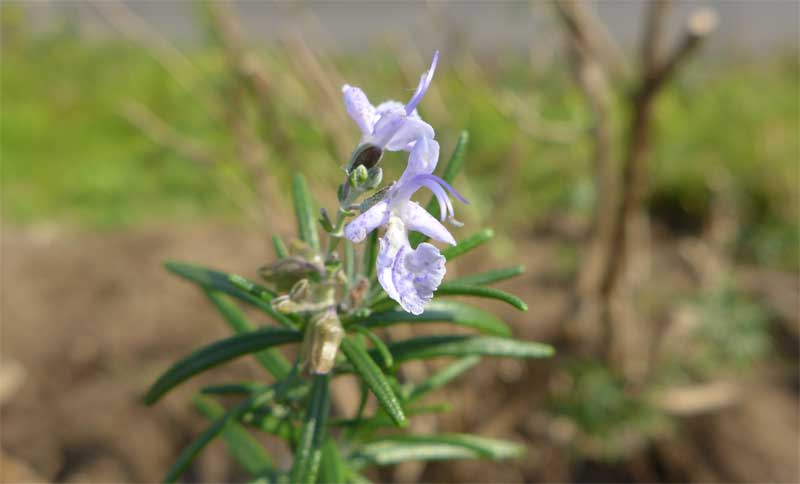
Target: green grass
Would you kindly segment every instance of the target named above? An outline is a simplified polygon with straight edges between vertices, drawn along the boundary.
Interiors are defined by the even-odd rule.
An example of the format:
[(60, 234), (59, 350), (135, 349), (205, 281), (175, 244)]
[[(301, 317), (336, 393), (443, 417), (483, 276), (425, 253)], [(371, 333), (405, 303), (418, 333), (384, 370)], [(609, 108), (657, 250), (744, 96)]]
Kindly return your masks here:
[[(3, 46), (2, 101), (3, 220), (16, 224), (52, 221), (90, 227), (118, 227), (158, 221), (180, 221), (219, 217), (243, 219), (230, 193), (247, 194), (251, 187), (240, 180), (242, 170), (222, 113), (230, 82), (216, 47), (210, 46), (188, 53), (192, 66), (177, 67), (184, 88), (143, 49), (119, 42), (84, 42), (68, 31), (33, 38), (22, 31), (6, 29)], [(795, 59), (788, 55), (745, 65), (693, 65), (665, 93), (659, 105), (651, 177), (653, 214), (702, 226), (709, 214), (713, 181), (727, 176), (742, 224), (739, 252), (742, 257), (783, 267), (796, 266), (798, 237), (798, 72)], [(470, 160), (457, 184), (474, 201), (469, 214), (491, 218), (496, 227), (530, 227), (538, 218), (559, 208), (587, 213), (593, 201), (589, 140), (586, 132), (588, 113), (565, 69), (531, 70), (522, 58), (504, 57), (497, 67), (477, 72), (446, 58), (437, 74), (433, 96), (439, 96), (447, 111), (435, 108), (438, 101), (429, 100), (420, 108), (435, 128), (447, 154), (462, 128), (471, 132)], [(327, 111), (344, 108), (326, 104), (314, 97), (318, 86), (290, 63), (288, 52), (262, 52), (262, 57), (275, 78), (273, 118), (257, 121), (268, 150), (269, 172), (284, 185), (298, 168), (309, 174), (311, 189), (329, 187), (331, 194), (339, 176), (334, 139), (323, 119)], [(131, 99), (142, 104), (207, 148), (218, 162), (206, 168), (150, 141), (120, 114)], [(370, 57), (333, 59), (343, 78), (366, 89), (374, 101), (404, 93), (417, 81), (403, 78), (392, 56), (377, 48)], [(566, 142), (556, 142), (524, 132), (534, 108), (541, 119), (562, 124), (575, 134)], [(387, 178), (399, 170), (400, 156), (386, 157)], [(348, 123), (344, 133), (357, 142), (357, 129)]]
[[(119, 45), (83, 45), (67, 34), (33, 41), (21, 48), (3, 50), (2, 88), (3, 106), (1, 119), (4, 199), (3, 218), (17, 223), (59, 220), (97, 227), (129, 225), (155, 218), (201, 217), (208, 213), (231, 211), (215, 188), (214, 178), (169, 151), (155, 146), (120, 115), (128, 99), (140, 100), (160, 111), (179, 113), (184, 118), (198, 118), (193, 105), (185, 101), (164, 73), (144, 52)], [(204, 137), (204, 126), (197, 126), (196, 132)]]

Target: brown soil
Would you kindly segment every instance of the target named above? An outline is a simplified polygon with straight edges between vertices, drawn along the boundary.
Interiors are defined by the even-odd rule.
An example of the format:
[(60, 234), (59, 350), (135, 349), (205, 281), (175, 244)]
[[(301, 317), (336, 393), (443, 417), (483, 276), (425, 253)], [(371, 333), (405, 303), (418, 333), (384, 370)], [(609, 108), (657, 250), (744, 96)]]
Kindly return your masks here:
[[(47, 228), (28, 229), (4, 228), (2, 246), (2, 365), (12, 373), (3, 372), (0, 393), (2, 420), (0, 475), (1, 482), (61, 481), (68, 482), (153, 482), (159, 480), (178, 452), (204, 428), (205, 422), (191, 410), (187, 398), (200, 384), (229, 376), (261, 378), (260, 368), (247, 358), (237, 361), (186, 384), (151, 408), (141, 404), (140, 397), (153, 379), (180, 355), (230, 333), (196, 288), (168, 274), (160, 265), (167, 259), (191, 261), (247, 275), (272, 256), (267, 240), (253, 231), (227, 226), (149, 228), (133, 232), (79, 233)], [(373, 474), (375, 480), (404, 479), (470, 482), (673, 480), (760, 482), (798, 482), (798, 411), (796, 368), (766, 368), (735, 406), (688, 418), (675, 439), (642, 449), (629, 462), (615, 464), (571, 461), (569, 431), (543, 414), (540, 401), (557, 361), (526, 364), (513, 361), (488, 361), (440, 396), (455, 403), (456, 411), (426, 426), (448, 431), (473, 431), (485, 436), (513, 438), (528, 443), (530, 458), (514, 463), (464, 463)], [(559, 239), (551, 234), (518, 245), (528, 265), (528, 273), (507, 287), (528, 301), (532, 309), (523, 316), (501, 305), (489, 305), (514, 325), (519, 337), (554, 341), (569, 300), (558, 255)], [(244, 478), (217, 443), (206, 449), (188, 476), (191, 481), (229, 481)], [(790, 340), (797, 337), (797, 295), (796, 276), (788, 276), (796, 291), (789, 293), (778, 283), (782, 326), (775, 332)], [(487, 269), (495, 265), (485, 252), (460, 263), (452, 271)], [(752, 284), (756, 289), (776, 282), (774, 276), (749, 274), (766, 279)], [(290, 459), (283, 448), (270, 449), (280, 463)], [(335, 402), (346, 408), (349, 396), (340, 394)], [(792, 341), (779, 351), (795, 352)]]

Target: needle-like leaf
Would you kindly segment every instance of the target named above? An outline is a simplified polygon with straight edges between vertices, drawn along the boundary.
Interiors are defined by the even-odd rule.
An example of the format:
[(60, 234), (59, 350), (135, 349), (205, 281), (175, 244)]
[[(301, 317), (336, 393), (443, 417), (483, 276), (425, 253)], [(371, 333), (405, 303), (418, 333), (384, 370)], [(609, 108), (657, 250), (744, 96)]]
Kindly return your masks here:
[(398, 435), (380, 438), (364, 445), (353, 455), (352, 460), (355, 468), (361, 468), (367, 465), (391, 465), (410, 460), (488, 459), (504, 459), (520, 457), (524, 451), (523, 447), (515, 443), (463, 434), (441, 434), (437, 435)]
[(499, 300), (505, 302), (522, 311), (527, 311), (528, 305), (518, 297), (500, 290), (488, 287), (454, 283), (444, 283), (436, 291), (437, 295), (461, 295), (478, 297)]
[(484, 229), (459, 242), (454, 246), (450, 246), (442, 250), (441, 254), (449, 261), (474, 249), (490, 240), (494, 237), (494, 231), (491, 229)]
[(295, 174), (292, 185), (292, 190), (295, 213), (297, 221), (297, 226), (300, 239), (314, 249), (320, 249), (319, 240), (317, 232), (315, 211), (310, 193), (305, 178), (300, 174)]
[[(222, 420), (222, 436), (231, 455), (251, 476), (260, 476), (269, 475), (275, 472), (272, 461), (260, 443), (242, 426), (236, 422), (240, 412), (238, 408), (231, 414), (225, 412), (221, 405), (209, 398), (201, 395), (196, 395), (193, 402), (196, 408), (208, 418), (216, 421), (211, 428), (216, 426), (218, 421)], [(251, 406), (255, 406), (260, 402), (251, 402)], [(265, 401), (263, 397), (257, 400)]]
[(409, 323), (414, 324), (421, 323), (444, 322), (475, 329), (486, 334), (498, 336), (509, 336), (511, 332), (510, 328), (501, 320), (486, 311), (465, 304), (452, 301), (435, 300), (428, 304), (424, 312), (419, 315), (413, 315), (399, 308), (376, 312), (359, 322), (359, 325), (371, 328), (388, 326), (400, 323)]
[(329, 382), (331, 377), (327, 374), (324, 375), (314, 375), (310, 397), (307, 407), (305, 419), (300, 438), (295, 451), (295, 458), (291, 472), (291, 483), (308, 484), (316, 482), (322, 454), (322, 448), (326, 433), (326, 428), (330, 405)]
[(302, 333), (297, 331), (279, 328), (265, 328), (255, 331), (236, 335), (213, 343), (196, 351), (174, 363), (149, 389), (144, 399), (145, 403), (149, 405), (155, 403), (166, 393), (179, 384), (191, 377), (205, 370), (223, 363), (239, 356), (263, 350), (275, 346), (291, 342), (299, 342), (302, 338)]
[(260, 309), (281, 325), (290, 328), (297, 326), (289, 317), (274, 310), (269, 302), (274, 294), (266, 288), (249, 281), (254, 287), (258, 286), (260, 297), (251, 294), (231, 282), (231, 275), (226, 273), (195, 265), (172, 261), (165, 262), (165, 268), (176, 275), (195, 283), (206, 289), (214, 289), (236, 298)]
[[(162, 481), (168, 483), (176, 482), (203, 448), (223, 431), (230, 433), (229, 437), (233, 440), (242, 440), (241, 433), (246, 431), (235, 423), (243, 414), (256, 405), (268, 400), (274, 396), (274, 390), (270, 387), (264, 387), (226, 412), (219, 404), (208, 398), (197, 395), (194, 399), (195, 406), (208, 418), (214, 421), (202, 434), (182, 451)], [(259, 459), (258, 471), (262, 471), (271, 468), (272, 464), (268, 456), (261, 449), (262, 455)], [(239, 430), (232, 430), (237, 426)], [(256, 459), (252, 459), (254, 463)]]
[(389, 382), (368, 352), (355, 338), (347, 337), (342, 341), (341, 348), (353, 367), (373, 393), (383, 408), (392, 418), (397, 426), (403, 427), (408, 424), (400, 402), (396, 396)]
[[(256, 330), (255, 326), (249, 322), (242, 311), (224, 294), (218, 291), (206, 289), (206, 294), (212, 302), (217, 308), (231, 327), (238, 333), (247, 333)], [(275, 348), (271, 348), (254, 354), (255, 357), (263, 367), (277, 379), (285, 378), (289, 374), (291, 366), (288, 360)]]
[(554, 349), (550, 346), (542, 343), (522, 341), (512, 339), (488, 336), (443, 335), (423, 336), (391, 343), (387, 345), (396, 362), (447, 356), (460, 357), (473, 355), (503, 357), (524, 358), (539, 358), (548, 357), (554, 355)]
[(524, 271), (524, 267), (520, 265), (501, 269), (490, 270), (485, 272), (472, 274), (458, 278), (450, 282), (455, 283), (473, 285), (487, 285), (521, 275)]

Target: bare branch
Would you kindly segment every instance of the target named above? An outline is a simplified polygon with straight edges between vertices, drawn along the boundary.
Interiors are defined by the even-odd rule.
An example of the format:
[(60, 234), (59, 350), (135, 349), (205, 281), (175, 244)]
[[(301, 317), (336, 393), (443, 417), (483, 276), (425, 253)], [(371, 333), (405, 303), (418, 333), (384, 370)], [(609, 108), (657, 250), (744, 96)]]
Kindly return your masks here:
[(670, 78), (685, 59), (700, 46), (701, 42), (713, 29), (716, 24), (716, 16), (710, 9), (700, 9), (691, 16), (688, 23), (688, 31), (684, 39), (662, 65), (654, 70), (650, 75), (644, 73), (639, 90), (633, 95), (633, 111), (630, 123), (630, 141), (627, 154), (623, 162), (622, 198), (618, 216), (614, 222), (614, 240), (611, 263), (603, 285), (603, 291), (608, 294), (612, 292), (623, 269), (627, 247), (626, 232), (628, 222), (635, 213), (640, 210), (647, 192), (647, 160), (650, 148), (650, 137), (653, 100), (664, 84)]
[(606, 76), (606, 72), (597, 56), (597, 52), (590, 47), (590, 40), (586, 29), (580, 21), (581, 15), (575, 15), (578, 3), (557, 1), (558, 11), (569, 32), (568, 47), (573, 66), (573, 74), (593, 114), (593, 148), (595, 191), (597, 199), (590, 241), (578, 276), (577, 293), (577, 314), (567, 327), (567, 334), (586, 350), (596, 350), (598, 344), (608, 348), (607, 342), (612, 338), (613, 329), (605, 315), (608, 304), (600, 289), (611, 260), (615, 221), (618, 203), (618, 175), (613, 152), (613, 94)]
[(696, 11), (691, 15), (687, 23), (687, 29), (683, 39), (662, 64), (653, 70), (646, 78), (644, 89), (650, 91), (658, 90), (674, 73), (677, 69), (690, 55), (696, 51), (711, 32), (715, 29), (717, 22), (717, 16), (713, 10), (705, 8)]
[(662, 60), (662, 56), (664, 37), (664, 29), (667, 17), (672, 4), (672, 0), (654, 0), (649, 3), (649, 8), (647, 16), (647, 21), (644, 32), (644, 36), (641, 45), (641, 60), (644, 73), (652, 73)]
[(582, 0), (555, 0), (555, 6), (570, 32), (585, 48), (590, 50), (592, 54), (607, 71), (617, 77), (624, 78), (629, 77), (630, 69), (626, 59), (621, 50), (605, 26), (586, 6)]

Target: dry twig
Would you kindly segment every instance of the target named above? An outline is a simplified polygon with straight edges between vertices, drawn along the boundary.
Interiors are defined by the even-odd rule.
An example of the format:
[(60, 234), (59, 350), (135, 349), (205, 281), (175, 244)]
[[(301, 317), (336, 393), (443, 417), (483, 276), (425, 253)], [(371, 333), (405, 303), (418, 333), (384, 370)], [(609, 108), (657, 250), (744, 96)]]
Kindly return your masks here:
[[(686, 59), (698, 48), (702, 41), (715, 27), (714, 13), (705, 9), (698, 10), (689, 19), (687, 32), (681, 42), (663, 60), (661, 52), (669, 0), (651, 2), (641, 48), (642, 68), (636, 88), (630, 96), (624, 99), (630, 107), (630, 116), (626, 128), (626, 144), (622, 154), (621, 179), (615, 163), (614, 140), (622, 138), (615, 135), (611, 114), (614, 94), (608, 85), (607, 75), (610, 65), (604, 52), (600, 24), (578, 0), (556, 0), (556, 7), (569, 35), (577, 79), (595, 117), (594, 136), (597, 204), (591, 242), (579, 275), (576, 328), (580, 335), (588, 334), (593, 351), (602, 345), (610, 362), (629, 376), (633, 373), (642, 374), (639, 370), (631, 372), (631, 365), (645, 360), (638, 354), (649, 350), (642, 326), (632, 323), (632, 304), (628, 288), (622, 286), (621, 277), (631, 256), (631, 235), (636, 233), (634, 225), (640, 220), (647, 191), (647, 162), (650, 152), (650, 138), (654, 101), (661, 89)], [(598, 330), (604, 334), (599, 338), (595, 337)]]

